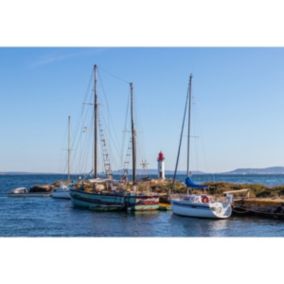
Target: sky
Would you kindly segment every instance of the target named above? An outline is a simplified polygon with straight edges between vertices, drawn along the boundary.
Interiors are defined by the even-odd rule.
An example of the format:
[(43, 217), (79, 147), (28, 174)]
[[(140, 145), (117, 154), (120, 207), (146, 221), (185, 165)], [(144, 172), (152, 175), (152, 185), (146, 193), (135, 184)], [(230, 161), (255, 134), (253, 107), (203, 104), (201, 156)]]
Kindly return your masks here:
[[(189, 75), (193, 74), (192, 90), (193, 100), (191, 118), (191, 136), (190, 169), (208, 172), (222, 172), (238, 168), (280, 166), (284, 166), (284, 133), (282, 129), (284, 122), (284, 48), (105, 48), (16, 48), (0, 48), (0, 171), (51, 172), (66, 172), (67, 118), (71, 114), (72, 172), (88, 171), (92, 170), (92, 132), (91, 127), (92, 115), (92, 66), (97, 63), (99, 72), (98, 89), (101, 119), (106, 136), (113, 169), (121, 168), (125, 155), (125, 148), (129, 139), (129, 127), (125, 130), (125, 122), (129, 97), (129, 82), (134, 82), (135, 106), (135, 122), (137, 126), (138, 154), (138, 168), (143, 158), (149, 163), (148, 168), (157, 168), (157, 153), (162, 150), (166, 158), (165, 163), (168, 170), (174, 169), (176, 159), (183, 112), (187, 90)], [(179, 170), (185, 169), (186, 161), (186, 136), (184, 136)]]

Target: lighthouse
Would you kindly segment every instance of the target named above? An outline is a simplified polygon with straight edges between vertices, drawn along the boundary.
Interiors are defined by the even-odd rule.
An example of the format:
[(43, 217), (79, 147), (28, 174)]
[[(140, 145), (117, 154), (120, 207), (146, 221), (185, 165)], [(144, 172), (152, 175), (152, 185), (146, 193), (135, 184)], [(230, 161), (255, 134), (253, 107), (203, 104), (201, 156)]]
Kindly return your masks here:
[(160, 151), (158, 155), (157, 161), (158, 163), (158, 178), (163, 179), (165, 179), (165, 165), (164, 161), (165, 159), (164, 154)]

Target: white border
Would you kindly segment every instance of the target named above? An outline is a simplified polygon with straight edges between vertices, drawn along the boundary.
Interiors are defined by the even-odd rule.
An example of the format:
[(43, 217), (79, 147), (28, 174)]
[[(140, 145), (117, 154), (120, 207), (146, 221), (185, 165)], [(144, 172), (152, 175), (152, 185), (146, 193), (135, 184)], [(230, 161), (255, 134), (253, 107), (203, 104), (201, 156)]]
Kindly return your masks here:
[(1, 271), (0, 278), (3, 283), (39, 283), (43, 284), (58, 283), (113, 283), (134, 283), (138, 284), (153, 283), (233, 283), (278, 283), (282, 278), (282, 265), (283, 243), (282, 239), (265, 239), (203, 238), (109, 238), (54, 238), (48, 239), (31, 238), (27, 239), (1, 239), (0, 246), (2, 256), (0, 260)]
[(246, 0), (187, 0), (163, 1), (145, 0), (141, 1), (125, 0), (106, 0), (102, 1), (86, 0), (77, 1), (57, 0), (42, 1), (34, 0), (5, 0), (5, 5), (1, 0), (0, 19), (0, 46), (7, 46), (139, 46), (284, 46), (282, 2), (277, 0), (266, 1)]

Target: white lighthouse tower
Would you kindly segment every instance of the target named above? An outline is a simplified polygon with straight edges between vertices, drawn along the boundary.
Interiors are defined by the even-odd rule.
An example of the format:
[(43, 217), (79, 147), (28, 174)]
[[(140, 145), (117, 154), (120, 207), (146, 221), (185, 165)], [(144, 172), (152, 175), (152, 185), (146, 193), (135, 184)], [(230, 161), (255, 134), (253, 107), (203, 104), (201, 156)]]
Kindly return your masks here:
[(160, 151), (158, 155), (157, 161), (158, 163), (158, 178), (163, 179), (165, 179), (165, 165), (164, 161), (165, 159), (164, 154)]

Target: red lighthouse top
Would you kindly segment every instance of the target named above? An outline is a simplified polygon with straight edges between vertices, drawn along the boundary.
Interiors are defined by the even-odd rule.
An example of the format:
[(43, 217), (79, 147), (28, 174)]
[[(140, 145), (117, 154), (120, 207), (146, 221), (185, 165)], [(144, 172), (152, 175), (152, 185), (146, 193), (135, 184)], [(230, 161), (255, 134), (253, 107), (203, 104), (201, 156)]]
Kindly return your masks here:
[(157, 161), (163, 161), (165, 158), (163, 153), (162, 152), (161, 150), (158, 155)]

